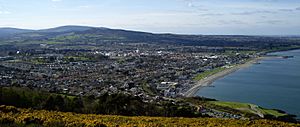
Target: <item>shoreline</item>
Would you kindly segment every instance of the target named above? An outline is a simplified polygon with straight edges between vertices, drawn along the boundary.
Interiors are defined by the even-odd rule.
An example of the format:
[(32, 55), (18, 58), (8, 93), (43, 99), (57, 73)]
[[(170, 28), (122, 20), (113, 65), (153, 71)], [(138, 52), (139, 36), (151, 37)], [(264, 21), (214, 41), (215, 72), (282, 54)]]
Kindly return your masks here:
[[(201, 88), (209, 86), (215, 81), (237, 71), (237, 70), (249, 67), (254, 64), (261, 60), (268, 58), (270, 58), (271, 57), (269, 56), (264, 56), (260, 57), (257, 57), (250, 60), (242, 64), (235, 65), (232, 67), (226, 69), (215, 74), (209, 76), (205, 78), (198, 81), (196, 81), (195, 85), (192, 87), (187, 91), (184, 94), (185, 97), (191, 97), (195, 96), (195, 95)], [(272, 57), (271, 58), (275, 58), (273, 57)]]

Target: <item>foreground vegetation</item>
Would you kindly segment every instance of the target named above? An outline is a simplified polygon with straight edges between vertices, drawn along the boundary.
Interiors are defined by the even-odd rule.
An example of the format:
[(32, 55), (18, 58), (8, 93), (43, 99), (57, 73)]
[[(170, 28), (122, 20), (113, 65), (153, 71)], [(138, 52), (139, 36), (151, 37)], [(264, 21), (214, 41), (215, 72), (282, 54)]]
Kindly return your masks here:
[(181, 105), (175, 104), (170, 101), (161, 100), (159, 104), (154, 102), (143, 102), (141, 98), (123, 94), (105, 94), (101, 96), (97, 97), (91, 96), (83, 97), (52, 93), (49, 93), (44, 91), (27, 88), (13, 87), (0, 87), (0, 105), (10, 105), (22, 108), (31, 108), (40, 110), (42, 109), (47, 110), (67, 112), (72, 112), (88, 114), (90, 113), (95, 114), (115, 115), (136, 116), (154, 116), (177, 117), (201, 117), (201, 114), (198, 113), (196, 108), (192, 106), (182, 103)]
[(238, 127), (247, 126), (258, 127), (256, 126), (273, 127), (277, 126), (280, 127), (287, 127), (300, 126), (299, 124), (281, 122), (277, 121), (265, 120), (251, 120), (253, 121), (245, 120), (224, 119), (210, 118), (183, 118), (175, 117), (171, 118), (163, 117), (129, 117), (125, 116), (103, 115), (85, 114), (67, 113), (63, 112), (40, 110), (24, 109), (16, 108), (12, 106), (6, 106), (2, 105), (0, 108), (0, 126), (4, 127), (6, 126), (27, 127), (25, 126), (37, 127), (41, 126), (50, 127), (64, 127), (62, 126), (71, 127), (81, 127), (85, 126), (92, 127), (132, 127), (136, 126), (141, 127), (170, 127), (175, 126), (180, 127), (193, 126), (197, 127), (202, 126), (227, 126)]
[(263, 113), (266, 119), (276, 120), (290, 122), (297, 122), (292, 115), (288, 115), (283, 112), (280, 112), (276, 110), (272, 110), (260, 108), (258, 108), (259, 111), (250, 109), (249, 106), (250, 105), (231, 102), (220, 102), (213, 99), (207, 99), (202, 97), (186, 98), (179, 98), (175, 101), (167, 100), (161, 100), (158, 102), (144, 102), (141, 98), (123, 94), (105, 94), (101, 96), (97, 97), (91, 96), (74, 96), (62, 94), (53, 93), (49, 93), (44, 91), (27, 88), (15, 87), (0, 87), (0, 105), (8, 105), (15, 106), (19, 108), (30, 108), (36, 110), (42, 110), (66, 112), (71, 112), (85, 114), (119, 115), (128, 116), (147, 116), (170, 117), (187, 117), (191, 118), (208, 117), (207, 114), (203, 114), (199, 108), (199, 107), (203, 107), (209, 109), (213, 109), (218, 111), (225, 112), (242, 116), (246, 118), (255, 119), (262, 119), (259, 117), (257, 112)]

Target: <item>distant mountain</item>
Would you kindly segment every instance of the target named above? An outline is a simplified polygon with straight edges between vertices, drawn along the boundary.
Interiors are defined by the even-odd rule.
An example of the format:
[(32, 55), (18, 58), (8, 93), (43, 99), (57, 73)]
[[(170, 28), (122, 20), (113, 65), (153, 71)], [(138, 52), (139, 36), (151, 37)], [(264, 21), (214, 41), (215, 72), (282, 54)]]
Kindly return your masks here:
[(78, 45), (84, 44), (86, 45), (91, 44), (116, 43), (140, 43), (163, 44), (174, 44), (178, 45), (199, 46), (218, 46), (222, 47), (226, 46), (231, 47), (247, 47), (260, 48), (281, 46), (288, 45), (299, 45), (300, 39), (296, 37), (292, 38), (288, 37), (281, 37), (259, 36), (230, 35), (189, 35), (167, 34), (159, 34), (143, 32), (126, 30), (118, 29), (113, 29), (98, 27), (78, 26), (71, 25), (67, 26), (63, 26), (54, 28), (38, 30), (28, 30), (12, 28), (0, 28), (0, 44), (9, 44), (13, 45), (24, 44), (32, 44), (47, 43), (51, 44), (55, 43), (71, 45), (77, 44)]
[(69, 26), (63, 26), (54, 28), (46, 29), (38, 30), (38, 32), (52, 32), (50, 33), (59, 32), (72, 32), (85, 31), (93, 28), (95, 27), (81, 26), (67, 25)]
[(34, 30), (22, 29), (14, 28), (10, 28), (6, 27), (8, 28), (0, 28), (0, 37), (3, 37), (12, 35), (22, 33), (31, 32)]

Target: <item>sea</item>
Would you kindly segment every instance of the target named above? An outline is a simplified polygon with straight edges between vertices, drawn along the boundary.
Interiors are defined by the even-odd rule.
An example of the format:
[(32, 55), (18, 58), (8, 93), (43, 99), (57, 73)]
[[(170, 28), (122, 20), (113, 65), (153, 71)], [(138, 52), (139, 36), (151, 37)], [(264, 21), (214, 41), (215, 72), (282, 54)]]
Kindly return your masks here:
[(294, 56), (291, 58), (269, 58), (259, 61), (259, 64), (254, 64), (249, 67), (241, 69), (224, 77), (219, 79), (212, 83), (212, 87), (205, 87), (200, 89), (196, 94), (196, 95), (215, 99), (225, 101), (230, 101), (250, 103), (258, 105), (265, 108), (275, 109), (279, 109), (284, 111), (290, 114), (297, 115), (298, 119), (300, 116), (300, 50), (292, 50), (286, 51), (270, 53), (268, 55), (290, 56)]

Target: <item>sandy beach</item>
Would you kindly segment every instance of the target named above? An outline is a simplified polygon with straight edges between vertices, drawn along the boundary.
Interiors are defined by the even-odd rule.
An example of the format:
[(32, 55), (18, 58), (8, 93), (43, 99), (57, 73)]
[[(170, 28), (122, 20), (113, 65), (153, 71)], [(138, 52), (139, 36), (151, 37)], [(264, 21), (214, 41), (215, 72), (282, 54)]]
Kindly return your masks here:
[(203, 79), (196, 82), (194, 86), (187, 91), (184, 95), (186, 97), (191, 97), (195, 95), (200, 88), (206, 87), (210, 85), (216, 80), (225, 76), (238, 70), (242, 68), (246, 68), (259, 61), (263, 59), (267, 58), (269, 57), (257, 57), (243, 64), (235, 65), (232, 67), (226, 69), (222, 71), (207, 77)]

